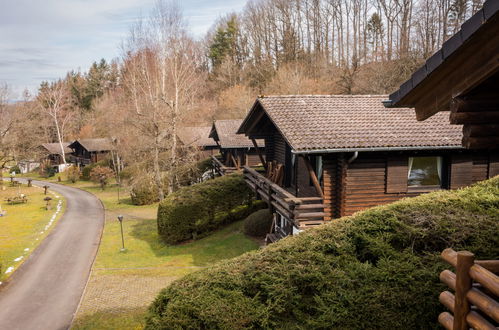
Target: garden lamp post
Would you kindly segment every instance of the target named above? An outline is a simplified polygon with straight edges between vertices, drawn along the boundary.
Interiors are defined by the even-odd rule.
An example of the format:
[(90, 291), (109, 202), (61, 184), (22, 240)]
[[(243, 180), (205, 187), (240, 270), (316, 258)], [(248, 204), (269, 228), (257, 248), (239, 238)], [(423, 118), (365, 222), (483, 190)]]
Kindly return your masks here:
[(123, 217), (124, 216), (120, 215), (117, 217), (119, 222), (120, 222), (121, 231), (122, 241), (122, 248), (119, 250), (122, 252), (126, 251), (125, 250), (124, 240), (123, 227), (122, 222), (123, 224)]

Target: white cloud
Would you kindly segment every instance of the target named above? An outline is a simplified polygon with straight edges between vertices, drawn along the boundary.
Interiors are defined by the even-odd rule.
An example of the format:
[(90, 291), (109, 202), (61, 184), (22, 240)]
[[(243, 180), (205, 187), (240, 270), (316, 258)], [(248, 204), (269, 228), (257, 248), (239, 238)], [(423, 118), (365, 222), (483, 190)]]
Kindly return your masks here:
[[(18, 95), (26, 86), (34, 93), (42, 80), (53, 80), (62, 77), (70, 70), (86, 70), (92, 62), (103, 58), (110, 60), (120, 55), (119, 45), (126, 36), (130, 25), (142, 14), (147, 15), (153, 6), (154, 0), (0, 0), (0, 81), (4, 81), (11, 85)], [(178, 1), (183, 8), (194, 34), (199, 37), (204, 35), (215, 19), (228, 12), (241, 10), (246, 0), (214, 0), (210, 1), (192, 0)]]

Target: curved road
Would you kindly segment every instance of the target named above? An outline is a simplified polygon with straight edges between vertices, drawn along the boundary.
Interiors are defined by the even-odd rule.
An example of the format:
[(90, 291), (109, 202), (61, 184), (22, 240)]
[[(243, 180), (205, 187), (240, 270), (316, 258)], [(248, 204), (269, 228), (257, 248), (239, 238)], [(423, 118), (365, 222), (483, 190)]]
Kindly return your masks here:
[(24, 330), (41, 329), (47, 330), (56, 329), (69, 329), (88, 279), (89, 273), (99, 245), (104, 222), (104, 212), (101, 202), (92, 194), (73, 188), (55, 184), (36, 181), (32, 183), (41, 186), (45, 184), (49, 185), (51, 190), (66, 197), (66, 211), (53, 230), (17, 271), (12, 275), (7, 284), (0, 289), (0, 329), (20, 329)]

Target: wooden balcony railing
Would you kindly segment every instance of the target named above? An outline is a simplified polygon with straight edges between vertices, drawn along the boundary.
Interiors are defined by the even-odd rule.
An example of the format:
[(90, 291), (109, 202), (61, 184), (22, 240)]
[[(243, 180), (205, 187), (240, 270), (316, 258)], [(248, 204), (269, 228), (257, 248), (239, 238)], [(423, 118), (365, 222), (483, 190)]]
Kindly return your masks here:
[(300, 198), (296, 197), (292, 194), (253, 169), (245, 165), (244, 170), (245, 179), (247, 183), (251, 188), (256, 193), (268, 204), (271, 209), (276, 211), (287, 220), (291, 222), (297, 229), (302, 230), (315, 226), (323, 224), (326, 214), (324, 211), (325, 206), (321, 197), (308, 197)]
[(224, 165), (219, 158), (215, 156), (211, 156), (214, 170), (215, 170), (215, 173), (221, 176), (227, 175), (233, 173), (237, 171), (237, 168), (235, 167), (229, 167)]
[(456, 273), (446, 270), (440, 274), (441, 281), (454, 290), (455, 294), (445, 291), (440, 294), (439, 301), (452, 313), (446, 312), (441, 313), (438, 319), (440, 323), (448, 330), (489, 329), (491, 330), (496, 329), (499, 323), (499, 303), (497, 299), (499, 295), (499, 277), (495, 274), (499, 273), (499, 260), (475, 260), (474, 256), (471, 252), (465, 251), (457, 252), (451, 249), (446, 249), (441, 253), (442, 259), (456, 268)]
[(86, 158), (79, 157), (71, 155), (69, 158), (70, 162), (76, 164), (85, 166), (91, 164), (91, 160)]

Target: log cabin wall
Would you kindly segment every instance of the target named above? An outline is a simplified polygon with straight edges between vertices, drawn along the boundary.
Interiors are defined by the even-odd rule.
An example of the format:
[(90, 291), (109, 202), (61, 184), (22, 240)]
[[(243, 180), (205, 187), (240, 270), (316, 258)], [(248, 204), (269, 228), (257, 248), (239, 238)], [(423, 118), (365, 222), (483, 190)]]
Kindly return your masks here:
[(493, 153), (465, 151), (445, 151), (441, 152), (370, 153), (359, 153), (359, 157), (350, 164), (346, 164), (347, 155), (325, 155), (323, 169), (324, 204), (328, 205), (325, 211), (328, 215), (325, 220), (346, 216), (371, 207), (391, 203), (406, 197), (414, 197), (420, 195), (422, 191), (410, 191), (407, 187), (407, 165), (409, 157), (424, 156), (443, 156), (442, 189), (457, 189), (489, 178), (498, 174), (495, 169), (499, 167), (499, 158), (497, 154)]

